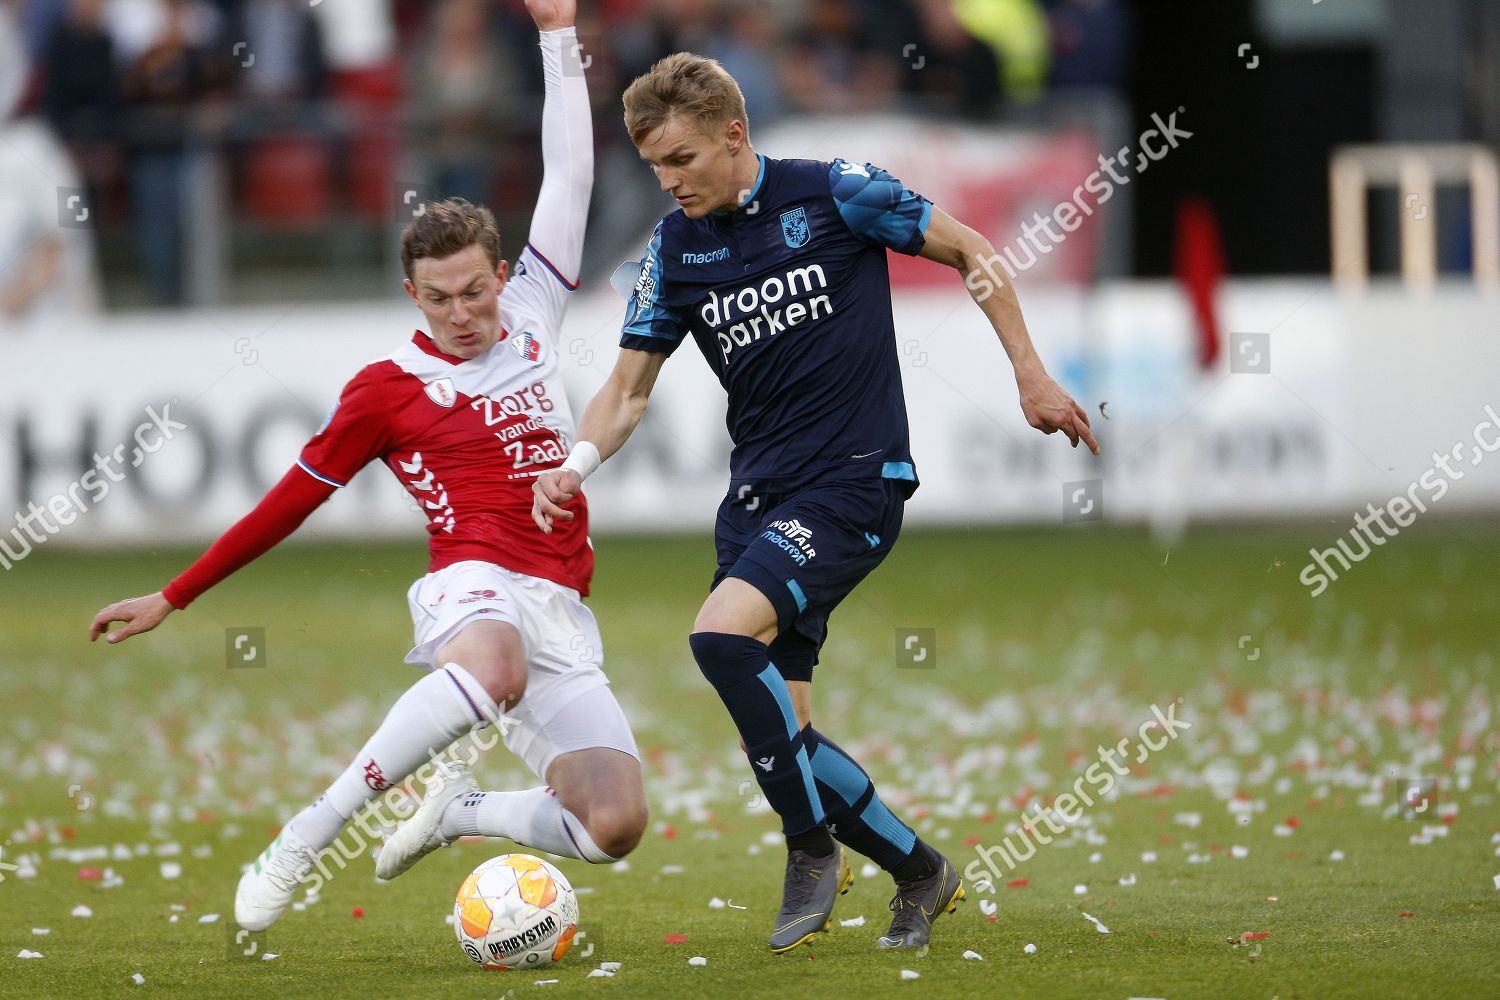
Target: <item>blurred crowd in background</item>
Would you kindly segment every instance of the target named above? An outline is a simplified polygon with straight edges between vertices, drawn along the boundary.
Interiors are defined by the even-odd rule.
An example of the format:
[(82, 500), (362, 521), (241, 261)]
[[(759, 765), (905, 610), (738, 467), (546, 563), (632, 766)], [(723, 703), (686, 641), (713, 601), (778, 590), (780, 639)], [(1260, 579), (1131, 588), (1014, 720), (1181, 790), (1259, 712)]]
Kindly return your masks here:
[[(0, 0), (1, 127), (27, 129), (28, 156), (0, 150), (0, 198), (18, 203), (0, 210), (0, 316), (19, 312), (28, 289), (61, 265), (45, 234), (55, 235), (56, 190), (78, 190), (76, 212), (89, 212), (107, 262), (128, 283), (133, 275), (155, 304), (181, 304), (190, 294), (194, 191), (219, 200), (238, 254), (298, 257), (297, 235), (343, 231), (332, 251), (350, 258), (369, 253), (366, 234), (390, 225), (392, 191), (402, 179), (420, 178), (429, 194), (463, 197), (493, 205), (504, 223), (524, 222), (539, 175), (540, 68), (531, 20), (518, 0)], [(580, 4), (579, 31), (595, 108), (601, 165), (630, 152), (619, 118), (619, 95), (631, 79), (670, 51), (690, 50), (718, 58), (742, 84), (757, 128), (793, 115), (903, 111), (988, 120), (1062, 89), (1119, 89), (1129, 68), (1131, 18), (1121, 0), (600, 0)], [(45, 186), (13, 175), (36, 169), (49, 140), (67, 152)], [(47, 222), (27, 231), (27, 214)]]

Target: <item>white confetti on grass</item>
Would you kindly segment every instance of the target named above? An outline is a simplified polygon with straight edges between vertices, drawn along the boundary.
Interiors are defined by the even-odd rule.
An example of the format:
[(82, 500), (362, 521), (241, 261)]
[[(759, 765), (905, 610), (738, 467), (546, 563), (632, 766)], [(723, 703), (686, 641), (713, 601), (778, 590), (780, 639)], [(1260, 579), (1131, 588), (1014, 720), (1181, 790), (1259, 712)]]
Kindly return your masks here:
[(859, 927), (865, 925), (865, 918), (862, 914), (853, 918), (845, 919), (840, 919), (840, 925), (844, 927)]
[(71, 916), (79, 918), (88, 918), (93, 916), (93, 912), (90, 907), (80, 904), (71, 911)]
[(622, 968), (622, 963), (617, 961), (605, 961), (599, 963), (599, 968), (612, 973), (617, 971)]
[(276, 953), (265, 953), (262, 957), (262, 961), (272, 961), (278, 959), (280, 956)]
[(133, 974), (131, 978), (133, 983), (136, 985), (144, 985), (146, 981), (144, 976), (138, 972)]
[(745, 905), (735, 904), (731, 898), (725, 903), (729, 908), (739, 910), (747, 910), (748, 906)]
[(1073, 889), (1074, 894), (1078, 896), (1087, 895), (1088, 891), (1087, 885), (1083, 884), (1076, 884)]
[(1157, 861), (1157, 854), (1153, 851), (1147, 851), (1142, 853), (1141, 860), (1144, 863), (1153, 863)]
[(1339, 850), (1333, 850), (1329, 856), (1329, 860), (1335, 862), (1344, 860), (1345, 856), (1343, 851)]
[(1241, 845), (1231, 845), (1231, 856), (1236, 859), (1243, 859), (1249, 856), (1249, 848)]
[(1025, 954), (1035, 954), (1037, 951), (1037, 946), (1033, 943), (1028, 943), (1023, 950)]
[(994, 901), (982, 898), (979, 902), (979, 908), (985, 916), (990, 916), (995, 914), (998, 910), (998, 906)]
[(709, 908), (714, 909), (720, 909), (725, 908), (727, 904), (724, 900), (717, 897), (712, 897), (708, 904)]
[(592, 970), (588, 972), (586, 978), (611, 978), (615, 976), (615, 972), (600, 968)]
[(24, 948), (17, 955), (17, 959), (40, 959), (45, 957), (41, 952), (35, 952)]
[(693, 956), (688, 961), (688, 965), (697, 967), (706, 966), (708, 963), (707, 957), (702, 956)]
[(168, 880), (174, 880), (179, 878), (182, 873), (182, 864), (175, 862), (162, 862), (160, 866), (160, 873), (162, 878)]
[(913, 970), (904, 969), (900, 971), (900, 978), (904, 981), (910, 981), (918, 979), (921, 974)]
[(963, 952), (962, 957), (964, 960), (983, 961), (983, 956), (972, 950), (967, 950)]
[(1095, 927), (1097, 932), (1103, 934), (1107, 934), (1111, 933), (1108, 927), (1103, 924), (1099, 919), (1087, 913), (1082, 914), (1084, 919), (1092, 923)]
[(1118, 880), (1119, 886), (1133, 886), (1137, 884), (1137, 875), (1132, 872), (1129, 876), (1123, 877)]
[(35, 936), (45, 936), (50, 934), (50, 928), (32, 928), (31, 933)]
[(549, 979), (545, 980), (540, 980), (534, 981), (534, 986), (546, 986), (558, 984), (561, 981), (558, 979)]
[(198, 924), (211, 924), (217, 922), (221, 918), (219, 914), (216, 913), (212, 914), (205, 914), (198, 919)]

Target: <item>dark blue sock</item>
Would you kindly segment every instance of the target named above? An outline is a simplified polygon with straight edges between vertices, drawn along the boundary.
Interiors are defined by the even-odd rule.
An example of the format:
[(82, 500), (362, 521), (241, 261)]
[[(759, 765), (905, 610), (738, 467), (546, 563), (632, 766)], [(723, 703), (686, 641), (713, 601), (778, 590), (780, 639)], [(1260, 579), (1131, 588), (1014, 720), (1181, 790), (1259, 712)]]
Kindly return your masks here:
[(830, 831), (837, 840), (892, 872), (913, 856), (918, 840), (913, 830), (900, 821), (880, 799), (868, 774), (842, 749), (809, 725), (802, 732), (803, 743), (807, 747), (816, 784)]
[(745, 743), (751, 768), (768, 803), (782, 818), (784, 833), (793, 837), (821, 827), (825, 818), (786, 682), (770, 660), (767, 645), (749, 637), (719, 633), (693, 633), (689, 643), (702, 672), (719, 694)]

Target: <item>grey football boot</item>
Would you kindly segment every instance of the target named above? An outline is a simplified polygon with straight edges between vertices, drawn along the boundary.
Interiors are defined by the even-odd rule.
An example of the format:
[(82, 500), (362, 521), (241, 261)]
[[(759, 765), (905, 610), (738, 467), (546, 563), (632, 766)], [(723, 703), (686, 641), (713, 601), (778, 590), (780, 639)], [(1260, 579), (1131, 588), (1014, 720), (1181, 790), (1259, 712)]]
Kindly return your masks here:
[(836, 843), (834, 853), (823, 858), (815, 858), (800, 850), (791, 850), (788, 855), (782, 906), (769, 942), (770, 948), (777, 953), (785, 952), (811, 940), (828, 926), (836, 897), (847, 892), (855, 879), (842, 848)]
[(965, 895), (962, 879), (945, 856), (935, 871), (927, 877), (897, 884), (897, 891), (890, 904), (893, 916), (889, 931), (877, 941), (877, 948), (919, 948), (929, 943), (931, 922), (942, 914), (953, 912)]

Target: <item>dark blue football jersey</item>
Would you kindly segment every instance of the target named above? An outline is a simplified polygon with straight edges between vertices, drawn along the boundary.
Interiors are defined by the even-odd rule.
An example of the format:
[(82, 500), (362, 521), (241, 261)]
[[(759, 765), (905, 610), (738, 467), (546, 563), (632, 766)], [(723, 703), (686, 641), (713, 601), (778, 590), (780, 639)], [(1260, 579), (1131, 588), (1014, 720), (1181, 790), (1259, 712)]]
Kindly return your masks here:
[(626, 348), (671, 354), (690, 333), (728, 394), (727, 426), (732, 441), (731, 486), (750, 482), (756, 490), (792, 490), (819, 479), (883, 476), (916, 485), (892, 316), (886, 249), (914, 256), (923, 247), (933, 205), (882, 169), (843, 161), (775, 160), (761, 156), (758, 181), (738, 209), (691, 220), (679, 210), (661, 220), (654, 232), (628, 307), (620, 345)]

